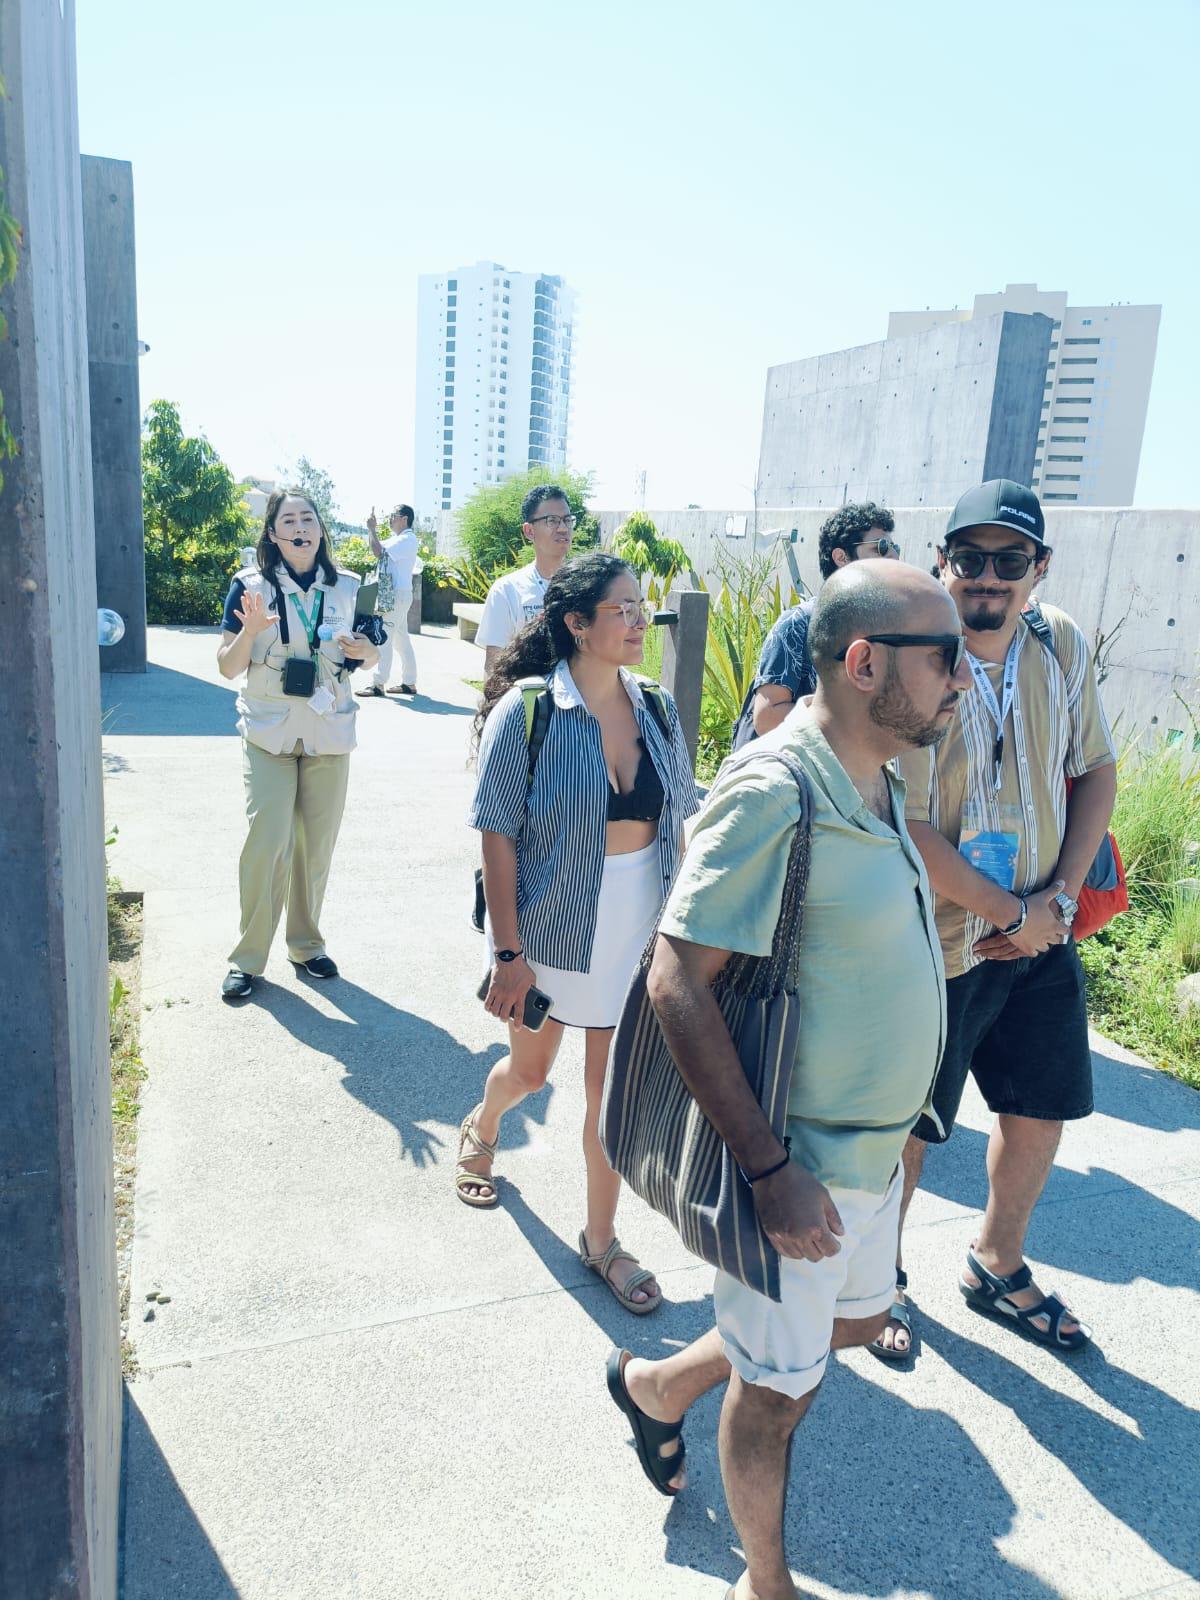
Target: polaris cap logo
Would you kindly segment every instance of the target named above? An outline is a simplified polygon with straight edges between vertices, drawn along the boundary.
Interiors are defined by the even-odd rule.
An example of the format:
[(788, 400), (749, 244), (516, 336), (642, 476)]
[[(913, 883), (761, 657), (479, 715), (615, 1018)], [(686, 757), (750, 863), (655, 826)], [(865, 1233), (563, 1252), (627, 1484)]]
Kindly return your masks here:
[(1029, 512), (1003, 504), (998, 507), (999, 513), (1015, 517), (1036, 527), (1036, 518)]

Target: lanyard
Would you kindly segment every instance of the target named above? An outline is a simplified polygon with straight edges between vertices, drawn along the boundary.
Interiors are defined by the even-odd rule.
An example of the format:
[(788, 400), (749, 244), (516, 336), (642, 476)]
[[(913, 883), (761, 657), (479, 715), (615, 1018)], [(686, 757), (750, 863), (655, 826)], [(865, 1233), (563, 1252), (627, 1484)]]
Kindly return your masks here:
[(316, 635), (323, 609), (324, 593), (319, 591), (312, 599), (308, 610), (302, 605), (298, 594), (291, 592), (289, 596), (303, 625), (311, 654), (316, 654)]
[(1018, 661), (1023, 635), (1019, 632), (1014, 637), (1005, 658), (1001, 697), (998, 703), (995, 691), (983, 665), (968, 651), (967, 657), (977, 690), (993, 724), (995, 735), (993, 750), (994, 774), (994, 788), (998, 792), (1002, 785), (1002, 765), (1004, 750), (1004, 729), (1015, 697), (1017, 678)]

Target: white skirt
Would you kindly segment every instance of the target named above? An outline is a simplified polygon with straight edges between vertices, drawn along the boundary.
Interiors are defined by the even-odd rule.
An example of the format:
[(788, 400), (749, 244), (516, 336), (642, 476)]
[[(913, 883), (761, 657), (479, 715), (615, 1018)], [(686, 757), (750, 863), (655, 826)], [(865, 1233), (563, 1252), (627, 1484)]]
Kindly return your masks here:
[[(589, 972), (571, 972), (541, 963), (532, 963), (537, 987), (551, 998), (550, 1018), (567, 1026), (604, 1029), (616, 1026), (627, 990), (663, 902), (658, 838), (637, 852), (605, 856)], [(494, 947), (489, 919), (485, 921), (488, 971), (494, 962)]]

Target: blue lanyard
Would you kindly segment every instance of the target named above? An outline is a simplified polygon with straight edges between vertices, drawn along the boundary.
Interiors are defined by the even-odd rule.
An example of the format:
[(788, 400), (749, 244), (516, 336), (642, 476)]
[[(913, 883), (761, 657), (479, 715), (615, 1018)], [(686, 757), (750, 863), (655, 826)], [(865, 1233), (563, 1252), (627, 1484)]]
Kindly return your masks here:
[(994, 775), (994, 789), (1000, 791), (1002, 784), (1002, 766), (1004, 750), (1004, 728), (1009, 716), (1016, 693), (1018, 661), (1024, 634), (1020, 631), (1014, 636), (1005, 659), (1000, 702), (984, 667), (968, 650), (967, 657), (976, 687), (992, 721), (995, 734), (993, 749)]

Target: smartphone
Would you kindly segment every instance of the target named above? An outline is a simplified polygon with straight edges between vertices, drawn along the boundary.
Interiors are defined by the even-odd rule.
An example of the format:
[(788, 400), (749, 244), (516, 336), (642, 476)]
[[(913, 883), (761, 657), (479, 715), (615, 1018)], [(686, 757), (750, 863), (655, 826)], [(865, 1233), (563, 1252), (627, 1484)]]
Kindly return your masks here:
[[(522, 1025), (531, 1031), (538, 1031), (549, 1014), (553, 999), (532, 985), (527, 992), (523, 1008)], [(485, 1000), (491, 984), (491, 975), (490, 970), (484, 977), (477, 991), (477, 996), (481, 1001)]]

